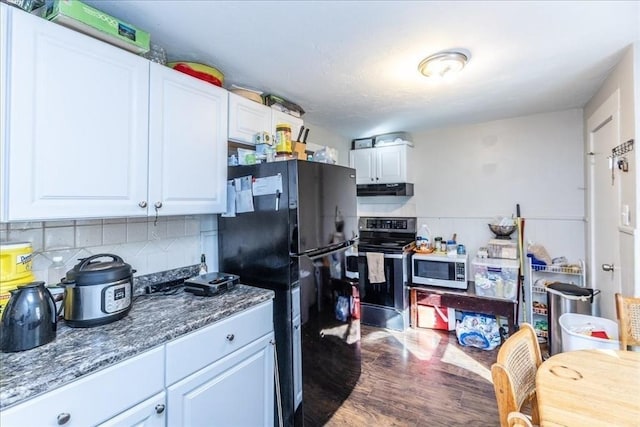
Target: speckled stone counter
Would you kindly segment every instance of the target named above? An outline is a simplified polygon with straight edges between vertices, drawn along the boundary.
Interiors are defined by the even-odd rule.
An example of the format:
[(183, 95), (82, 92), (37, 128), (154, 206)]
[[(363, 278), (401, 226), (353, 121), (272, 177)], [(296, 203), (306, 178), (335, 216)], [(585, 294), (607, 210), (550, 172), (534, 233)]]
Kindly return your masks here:
[[(273, 291), (242, 285), (238, 285), (227, 292), (213, 297), (199, 297), (186, 292), (181, 287), (173, 294), (144, 294), (144, 285), (174, 278), (162, 273), (156, 277), (137, 280), (134, 286), (136, 295), (130, 312), (126, 317), (110, 324), (91, 328), (69, 328), (62, 320), (59, 324), (56, 339), (51, 343), (26, 351), (14, 353), (0, 353), (0, 409), (16, 404), (26, 399), (51, 390), (157, 346), (273, 298)], [(189, 274), (191, 269), (181, 270), (181, 274)]]

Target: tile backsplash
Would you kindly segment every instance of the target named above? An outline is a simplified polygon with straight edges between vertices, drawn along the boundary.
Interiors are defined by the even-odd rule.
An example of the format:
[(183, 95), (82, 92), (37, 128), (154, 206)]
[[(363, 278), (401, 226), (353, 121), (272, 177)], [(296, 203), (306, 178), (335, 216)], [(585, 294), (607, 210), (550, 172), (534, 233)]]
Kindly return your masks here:
[(101, 253), (109, 253), (119, 255), (136, 270), (135, 276), (143, 275), (200, 263), (200, 255), (205, 252), (210, 272), (217, 269), (217, 220), (215, 215), (190, 215), (184, 216), (161, 217), (156, 221), (152, 218), (135, 218), (6, 223), (0, 223), (0, 241), (26, 241), (31, 242), (34, 254), (32, 269), (37, 279), (47, 281), (47, 270), (52, 261), (53, 256), (62, 256), (67, 269), (71, 268), (82, 258)]

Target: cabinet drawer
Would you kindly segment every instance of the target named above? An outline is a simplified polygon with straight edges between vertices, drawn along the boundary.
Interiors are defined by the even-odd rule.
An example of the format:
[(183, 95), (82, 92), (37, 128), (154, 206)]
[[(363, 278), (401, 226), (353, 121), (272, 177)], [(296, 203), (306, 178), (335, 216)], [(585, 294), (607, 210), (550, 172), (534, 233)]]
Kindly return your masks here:
[(240, 348), (254, 340), (269, 333), (273, 330), (272, 302), (268, 301), (226, 319), (220, 321), (208, 327), (195, 331), (166, 345), (166, 384), (170, 385)]
[(103, 422), (151, 396), (163, 390), (164, 347), (159, 347), (75, 381), (57, 389), (0, 412), (0, 423), (1, 427), (21, 426), (59, 426), (59, 418), (68, 418), (65, 426), (83, 426), (94, 425)]

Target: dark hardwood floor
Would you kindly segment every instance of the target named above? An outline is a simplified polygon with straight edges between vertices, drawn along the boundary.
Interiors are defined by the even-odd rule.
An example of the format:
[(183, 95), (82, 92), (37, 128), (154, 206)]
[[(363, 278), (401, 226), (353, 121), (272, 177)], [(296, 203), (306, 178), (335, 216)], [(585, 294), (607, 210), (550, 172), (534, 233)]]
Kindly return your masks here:
[[(463, 347), (458, 344), (454, 333), (427, 329), (411, 329), (404, 332), (399, 332), (362, 325), (361, 336), (362, 371), (354, 389), (324, 425), (333, 426), (499, 426), (499, 419), (489, 366), (495, 361), (498, 349), (487, 351), (469, 347)], [(309, 395), (305, 389), (305, 400), (323, 397)]]

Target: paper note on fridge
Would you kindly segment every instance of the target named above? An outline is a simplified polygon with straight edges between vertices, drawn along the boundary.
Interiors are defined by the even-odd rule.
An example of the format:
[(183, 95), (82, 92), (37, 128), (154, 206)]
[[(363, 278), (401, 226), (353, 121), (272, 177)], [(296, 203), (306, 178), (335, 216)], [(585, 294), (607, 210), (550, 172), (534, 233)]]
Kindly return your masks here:
[(277, 174), (272, 176), (260, 178), (256, 178), (253, 182), (253, 192), (254, 196), (259, 196), (273, 194), (282, 193), (283, 189), (282, 184), (282, 178), (281, 174)]
[(228, 180), (227, 183), (226, 207), (226, 212), (221, 215), (224, 217), (236, 217), (236, 195), (235, 188), (233, 180)]
[(248, 175), (240, 178), (235, 178), (234, 182), (235, 192), (235, 204), (237, 213), (254, 212), (252, 184), (252, 176)]

